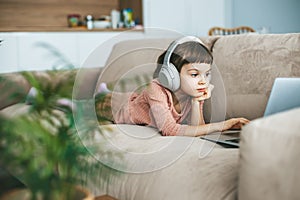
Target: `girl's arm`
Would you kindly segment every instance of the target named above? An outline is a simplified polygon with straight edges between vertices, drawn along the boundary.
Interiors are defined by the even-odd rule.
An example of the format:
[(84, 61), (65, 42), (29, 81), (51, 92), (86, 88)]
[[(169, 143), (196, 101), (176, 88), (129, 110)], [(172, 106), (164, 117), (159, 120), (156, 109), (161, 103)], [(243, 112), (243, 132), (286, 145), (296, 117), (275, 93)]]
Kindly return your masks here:
[(198, 100), (193, 98), (191, 101), (192, 108), (191, 109), (191, 125), (193, 126), (204, 125), (205, 123), (203, 115), (203, 107), (204, 101), (202, 100), (203, 101), (198, 101)]
[(233, 118), (222, 122), (206, 124), (195, 126), (187, 126), (183, 134), (185, 136), (192, 136), (192, 137), (196, 136), (200, 136), (208, 134), (215, 132), (219, 132), (230, 129), (231, 128), (237, 128), (239, 129), (244, 125), (250, 122), (248, 121), (250, 120), (243, 118)]
[(201, 96), (192, 98), (191, 105), (192, 103), (191, 116), (191, 125), (195, 126), (200, 125), (204, 125), (205, 123), (203, 115), (203, 108), (204, 100), (208, 99), (211, 97), (211, 93), (214, 87), (212, 84), (209, 84), (209, 85), (207, 88), (205, 93)]
[(199, 122), (198, 125), (182, 125), (177, 123), (171, 113), (169, 106), (168, 99), (172, 98), (171, 96), (167, 97), (168, 95), (161, 88), (156, 85), (151, 84), (148, 89), (149, 90), (147, 100), (149, 104), (150, 108), (150, 113), (149, 113), (154, 121), (156, 126), (164, 135), (169, 136), (173, 135), (194, 136), (199, 136), (208, 134), (214, 132), (226, 130), (232, 128), (241, 128), (242, 125), (250, 122), (246, 119), (242, 118), (236, 118), (228, 120), (223, 122), (207, 124), (204, 124), (202, 108), (203, 108), (199, 102), (199, 98), (197, 103), (193, 105), (196, 107), (198, 103), (199, 109), (194, 110), (199, 112), (191, 115), (198, 116), (198, 120), (195, 120), (195, 122)]

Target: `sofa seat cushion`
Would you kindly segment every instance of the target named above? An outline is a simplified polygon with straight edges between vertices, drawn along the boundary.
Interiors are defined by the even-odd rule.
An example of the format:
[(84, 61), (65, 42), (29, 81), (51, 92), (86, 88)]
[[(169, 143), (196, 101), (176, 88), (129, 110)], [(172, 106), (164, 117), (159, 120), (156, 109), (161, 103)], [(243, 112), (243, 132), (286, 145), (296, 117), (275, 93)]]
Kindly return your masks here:
[[(116, 168), (123, 173), (119, 176), (114, 178), (106, 187), (106, 191), (101, 191), (98, 185), (88, 186), (97, 194), (106, 193), (119, 199), (143, 200), (162, 199), (166, 200), (181, 199), (188, 199), (192, 200), (205, 199), (235, 199), (237, 194), (238, 149), (226, 149), (218, 145), (196, 137), (162, 136), (153, 128), (143, 126), (131, 125), (106, 125), (101, 127), (104, 131), (103, 135), (96, 135), (93, 142), (103, 144), (103, 137), (112, 148), (117, 150), (121, 150), (119, 164), (117, 161), (113, 168)], [(103, 162), (100, 154), (94, 156)], [(114, 162), (110, 161), (107, 165), (112, 166)], [(115, 157), (116, 162), (119, 157)]]
[(287, 111), (256, 120), (243, 128), (240, 146), (240, 157), (239, 180), (239, 199), (247, 200), (248, 199), (270, 199), (274, 200), (289, 199), (300, 199), (299, 185), (300, 179), (300, 172), (299, 174), (300, 162), (299, 158), (300, 156), (300, 125), (299, 120), (300, 112), (300, 108)]

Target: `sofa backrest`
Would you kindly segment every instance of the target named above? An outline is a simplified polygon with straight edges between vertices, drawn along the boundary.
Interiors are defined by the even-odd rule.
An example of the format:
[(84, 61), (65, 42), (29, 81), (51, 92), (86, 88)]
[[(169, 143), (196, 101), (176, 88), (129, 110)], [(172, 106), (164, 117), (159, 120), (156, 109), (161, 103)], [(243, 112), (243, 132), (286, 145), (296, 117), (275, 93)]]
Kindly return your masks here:
[(157, 58), (167, 47), (173, 39), (150, 39), (128, 40), (120, 42), (115, 44), (103, 70), (99, 78), (99, 82), (114, 83), (114, 89), (117, 90), (115, 83), (124, 83), (128, 87), (136, 87), (132, 80), (141, 79), (142, 82), (147, 82), (149, 78), (152, 79), (152, 75), (156, 67)]
[[(300, 77), (300, 33), (292, 34), (251, 34), (211, 37), (204, 37), (200, 38), (213, 53), (215, 65), (213, 72), (213, 84), (221, 87), (214, 88), (213, 98), (215, 94), (215, 99), (221, 99), (221, 105), (226, 108), (215, 108), (218, 110), (225, 110), (225, 118), (238, 117), (245, 117), (250, 119), (254, 119), (262, 116), (270, 93), (273, 82), (276, 77)], [(157, 58), (175, 38), (157, 38), (153, 39), (144, 39), (123, 41), (115, 44), (104, 68), (80, 69), (80, 73), (77, 73), (75, 97), (82, 98), (92, 98), (99, 82), (115, 83), (121, 79), (132, 79), (135, 81), (129, 84), (129, 88), (136, 87), (136, 84), (146, 83), (151, 79), (156, 66)], [(11, 83), (4, 82), (0, 82), (0, 88), (3, 92), (0, 96), (0, 109), (17, 102), (27, 94), (31, 86), (27, 82), (19, 73), (5, 74), (12, 82), (16, 82), (20, 91), (20, 97), (12, 100), (8, 98), (11, 94), (10, 88), (14, 88)], [(205, 116), (206, 120), (211, 120), (211, 102), (205, 103)], [(225, 90), (219, 93), (218, 88)], [(58, 77), (63, 78), (64, 74)]]
[[(136, 81), (141, 81), (146, 83), (150, 78), (151, 80), (157, 65), (157, 60), (160, 54), (161, 54), (165, 51), (172, 41), (177, 38), (149, 38), (147, 39), (129, 40), (120, 42), (115, 44), (103, 70), (100, 78), (98, 82), (114, 82), (126, 79), (128, 84), (129, 79), (143, 79)], [(209, 49), (212, 45), (218, 37), (210, 37), (209, 40), (205, 37), (206, 38), (201, 38)]]
[[(217, 92), (216, 88), (214, 89), (217, 96), (214, 98), (222, 98), (221, 105), (226, 108), (215, 108), (218, 110), (225, 110), (225, 118), (238, 117), (245, 117), (250, 119), (254, 119), (263, 116), (265, 108), (272, 86), (273, 82), (276, 77), (300, 77), (300, 34), (244, 34), (242, 35), (203, 37), (199, 37), (212, 51), (216, 68), (213, 83), (221, 87), (222, 92)], [(126, 78), (140, 77), (144, 74), (151, 78), (156, 66), (157, 57), (163, 52), (174, 38), (166, 39), (157, 38), (155, 39), (148, 39), (123, 41), (115, 45), (107, 62), (106, 68), (103, 69), (101, 76), (100, 81), (105, 82), (114, 82), (119, 80), (125, 74)], [(211, 120), (211, 108), (212, 104), (208, 101), (205, 108), (206, 113), (205, 120)], [(135, 86), (129, 86), (130, 89)], [(148, 80), (141, 81), (147, 82)]]
[(226, 118), (242, 116), (253, 119), (263, 116), (265, 108), (273, 83), (276, 77), (300, 77), (300, 33), (293, 34), (248, 34), (220, 37), (214, 45), (213, 50), (213, 54), (216, 65), (222, 76), (223, 80), (227, 99), (226, 114)]
[[(68, 91), (70, 96), (72, 96), (77, 99), (88, 99), (94, 96), (95, 88), (102, 68), (82, 68), (80, 69), (67, 70), (49, 71), (28, 71), (41, 83), (53, 87), (59, 83), (66, 84), (71, 84)], [(0, 110), (11, 105), (21, 102), (24, 102), (29, 91), (32, 86), (26, 79), (22, 74), (24, 72), (15, 72), (13, 73), (8, 73), (0, 74), (0, 88), (1, 92), (0, 97)]]

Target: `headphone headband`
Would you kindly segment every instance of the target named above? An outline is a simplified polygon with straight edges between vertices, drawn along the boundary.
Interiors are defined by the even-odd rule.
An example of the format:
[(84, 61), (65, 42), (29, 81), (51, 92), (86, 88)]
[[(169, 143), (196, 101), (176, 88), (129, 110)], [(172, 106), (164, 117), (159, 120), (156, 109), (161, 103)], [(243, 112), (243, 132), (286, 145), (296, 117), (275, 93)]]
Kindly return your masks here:
[(161, 84), (162, 85), (172, 91), (175, 91), (180, 88), (180, 76), (177, 69), (176, 68), (171, 62), (170, 64), (170, 58), (173, 52), (178, 45), (187, 42), (193, 41), (199, 43), (204, 46), (205, 46), (202, 41), (198, 38), (193, 36), (188, 36), (177, 39), (173, 42), (169, 47), (166, 52), (166, 54), (163, 61), (163, 64), (159, 73), (158, 79)]
[(203, 42), (198, 38), (193, 36), (186, 36), (181, 38), (180, 38), (176, 40), (175, 41), (175, 42), (171, 44), (171, 45), (168, 49), (164, 58), (163, 64), (167, 66), (169, 65), (170, 59), (172, 54), (175, 49), (179, 44), (183, 44), (183, 43), (192, 41), (197, 42), (204, 46), (205, 46)]

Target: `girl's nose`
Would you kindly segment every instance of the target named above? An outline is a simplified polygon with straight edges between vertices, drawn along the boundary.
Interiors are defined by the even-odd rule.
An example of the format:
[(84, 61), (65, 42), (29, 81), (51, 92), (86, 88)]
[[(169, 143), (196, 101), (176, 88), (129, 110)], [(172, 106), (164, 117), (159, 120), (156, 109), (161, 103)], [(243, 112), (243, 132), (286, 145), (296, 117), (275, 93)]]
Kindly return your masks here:
[(202, 75), (201, 75), (198, 82), (199, 85), (205, 85), (206, 84), (206, 80), (204, 76)]
[(198, 82), (199, 85), (205, 85), (206, 83), (205, 79), (200, 79)]

